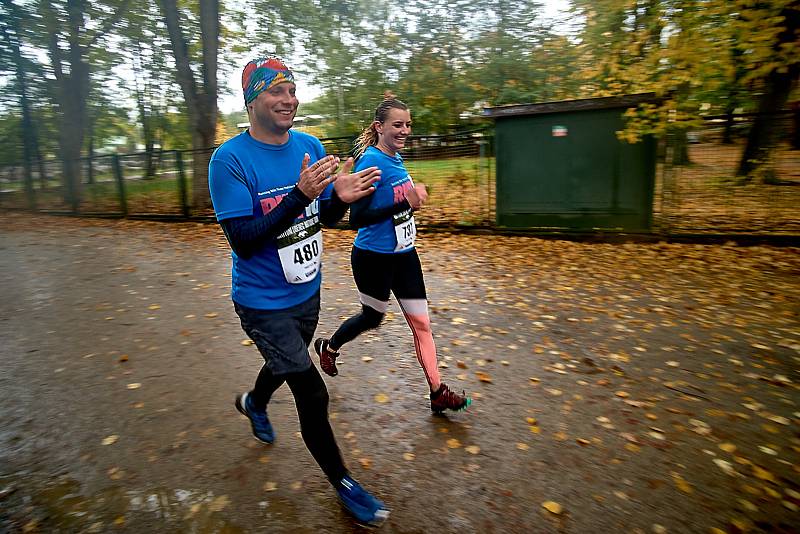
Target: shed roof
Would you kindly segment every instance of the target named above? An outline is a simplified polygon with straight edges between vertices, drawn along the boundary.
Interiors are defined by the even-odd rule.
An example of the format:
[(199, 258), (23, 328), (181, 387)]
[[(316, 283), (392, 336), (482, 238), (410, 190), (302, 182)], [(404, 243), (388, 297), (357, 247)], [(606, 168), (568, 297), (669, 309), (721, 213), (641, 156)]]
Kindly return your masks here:
[(496, 119), (516, 116), (594, 110), (635, 107), (642, 103), (657, 101), (655, 93), (639, 93), (627, 95), (558, 101), (550, 102), (488, 107), (483, 109), (483, 116)]

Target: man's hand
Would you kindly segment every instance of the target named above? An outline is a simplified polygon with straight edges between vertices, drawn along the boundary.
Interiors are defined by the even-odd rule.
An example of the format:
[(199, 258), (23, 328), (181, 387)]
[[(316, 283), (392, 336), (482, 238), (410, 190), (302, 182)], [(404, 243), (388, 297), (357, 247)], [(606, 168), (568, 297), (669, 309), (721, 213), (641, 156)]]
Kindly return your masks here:
[(367, 168), (355, 173), (350, 173), (354, 163), (353, 158), (348, 158), (344, 164), (342, 169), (334, 178), (334, 186), (337, 196), (344, 202), (349, 204), (374, 192), (373, 184), (380, 179), (381, 171), (375, 166)]
[(310, 155), (306, 153), (302, 161), (300, 176), (297, 186), (304, 195), (310, 199), (315, 199), (322, 193), (326, 186), (336, 179), (332, 174), (339, 165), (339, 158), (331, 155), (325, 157), (317, 161), (309, 167)]
[(426, 201), (428, 197), (428, 193), (424, 184), (416, 184), (413, 189), (408, 189), (405, 193), (405, 197), (414, 211), (419, 210)]

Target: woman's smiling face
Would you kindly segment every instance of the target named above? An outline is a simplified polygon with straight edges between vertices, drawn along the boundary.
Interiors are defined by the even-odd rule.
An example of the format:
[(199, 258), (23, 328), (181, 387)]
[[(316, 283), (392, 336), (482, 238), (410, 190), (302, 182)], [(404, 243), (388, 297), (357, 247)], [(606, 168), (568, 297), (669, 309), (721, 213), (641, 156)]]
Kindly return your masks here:
[(412, 126), (410, 111), (396, 108), (391, 108), (388, 112), (386, 120), (382, 123), (376, 122), (375, 127), (379, 137), (378, 144), (378, 148), (390, 155), (394, 155), (405, 146), (406, 139), (411, 133), (411, 124)]

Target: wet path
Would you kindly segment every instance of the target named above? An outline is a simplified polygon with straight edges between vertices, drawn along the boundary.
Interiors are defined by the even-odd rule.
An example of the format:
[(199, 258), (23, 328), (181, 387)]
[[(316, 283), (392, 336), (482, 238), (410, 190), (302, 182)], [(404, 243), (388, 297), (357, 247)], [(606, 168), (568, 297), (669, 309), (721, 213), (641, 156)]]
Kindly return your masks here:
[[(442, 418), (429, 414), (423, 375), (414, 358), (412, 339), (395, 303), (383, 327), (346, 347), (339, 377), (327, 378), (334, 428), (347, 462), (358, 479), (384, 499), (394, 511), (383, 532), (709, 532), (711, 528), (787, 532), (800, 523), (798, 321), (800, 259), (796, 250), (678, 245), (589, 245), (520, 238), (422, 235), (420, 252), (426, 273), (443, 376), (452, 387), (472, 392), (476, 402), (469, 411)], [(233, 409), (233, 395), (249, 387), (261, 362), (255, 347), (247, 346), (229, 300), (229, 259), (223, 237), (210, 226), (17, 217), (0, 219), (0, 359), (0, 530), (40, 532), (357, 532), (303, 446), (289, 388), (278, 391), (269, 410), (279, 438), (272, 447), (252, 440), (247, 422)], [(328, 232), (320, 334), (328, 334), (358, 306), (349, 271), (349, 232)], [(561, 505), (560, 515), (541, 507), (547, 500)]]

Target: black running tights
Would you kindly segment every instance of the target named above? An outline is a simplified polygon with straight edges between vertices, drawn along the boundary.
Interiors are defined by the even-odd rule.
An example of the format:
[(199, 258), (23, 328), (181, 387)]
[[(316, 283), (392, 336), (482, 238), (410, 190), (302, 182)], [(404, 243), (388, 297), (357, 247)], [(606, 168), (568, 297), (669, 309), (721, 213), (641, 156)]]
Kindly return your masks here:
[(254, 391), (250, 392), (254, 406), (259, 409), (266, 406), (274, 392), (286, 381), (294, 397), (300, 423), (303, 440), (312, 455), (332, 484), (338, 483), (347, 473), (328, 418), (328, 410), (329, 396), (324, 382), (315, 366), (311, 365), (306, 371), (274, 376), (265, 364), (257, 377)]

